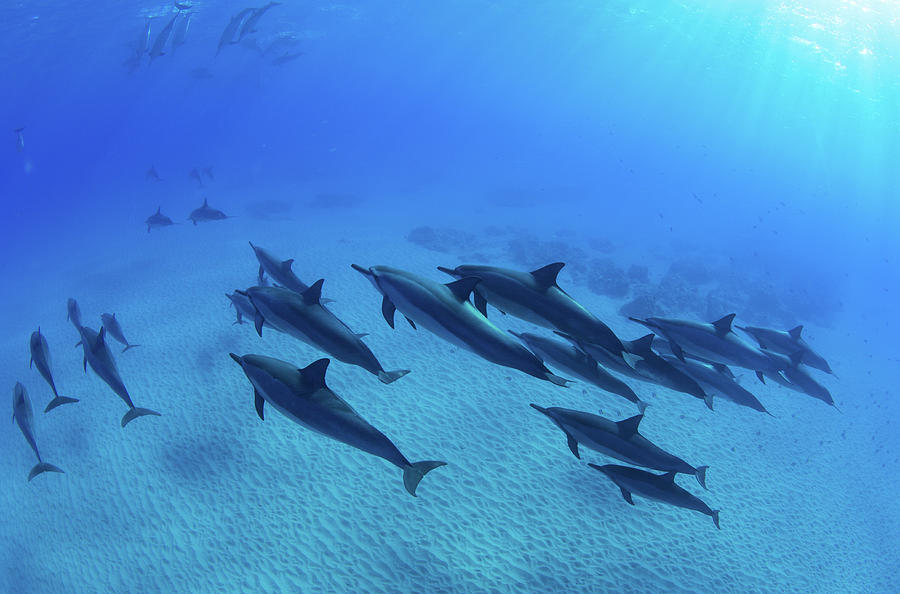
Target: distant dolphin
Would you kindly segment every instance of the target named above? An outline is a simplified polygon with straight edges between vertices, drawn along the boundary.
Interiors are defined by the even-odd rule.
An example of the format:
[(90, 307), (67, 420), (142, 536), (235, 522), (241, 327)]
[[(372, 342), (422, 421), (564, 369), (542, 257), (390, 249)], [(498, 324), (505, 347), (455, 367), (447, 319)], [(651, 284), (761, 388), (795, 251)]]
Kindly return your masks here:
[(67, 318), (80, 333), (82, 327), (81, 314), (80, 308), (76, 300), (72, 298), (68, 298), (67, 303)]
[(670, 472), (660, 475), (629, 467), (617, 465), (606, 465), (602, 466), (590, 463), (589, 466), (603, 473), (619, 487), (626, 502), (633, 505), (632, 493), (636, 493), (644, 497), (665, 503), (692, 510), (711, 516), (717, 528), (720, 528), (719, 521), (719, 510), (713, 510), (705, 503), (679, 486), (674, 481), (676, 473)]
[(255, 310), (254, 322), (257, 331), (261, 337), (263, 324), (267, 323), (277, 330), (281, 331), (325, 352), (345, 363), (358, 366), (378, 377), (386, 385), (408, 374), (409, 370), (386, 371), (369, 348), (361, 339), (365, 335), (353, 333), (348, 326), (320, 304), (321, 290), (324, 280), (320, 279), (301, 294), (288, 289), (277, 287), (250, 287), (246, 293)]
[(289, 363), (260, 355), (249, 355), (239, 356), (230, 352), (231, 358), (238, 363), (253, 386), (256, 411), (260, 419), (264, 419), (264, 406), (266, 402), (294, 422), (325, 436), (386, 460), (402, 469), (405, 489), (412, 495), (416, 497), (416, 488), (426, 473), (447, 463), (442, 461), (424, 461), (411, 463), (385, 435), (367, 422), (340, 397), (329, 389), (324, 380), (329, 359), (319, 359), (302, 370)]
[(641, 400), (629, 386), (602, 368), (595, 359), (575, 346), (564, 342), (529, 333), (518, 333), (510, 331), (512, 335), (522, 340), (529, 349), (547, 364), (558, 369), (565, 374), (574, 376), (605, 391), (618, 395), (636, 404), (642, 414), (646, 408), (647, 403)]
[(383, 266), (366, 268), (353, 264), (353, 268), (368, 278), (383, 296), (382, 313), (389, 325), (393, 326), (394, 311), (399, 309), (414, 328), (419, 324), (436, 335), (493, 363), (522, 371), (527, 374), (564, 387), (568, 381), (553, 374), (540, 359), (520, 343), (498, 328), (474, 308), (467, 299), (480, 279), (469, 277), (445, 285), (399, 269)]
[(150, 38), (152, 19), (148, 18), (135, 45), (132, 55), (124, 61), (123, 65), (127, 66), (130, 72), (136, 71), (140, 66), (145, 54), (147, 54), (150, 42)]
[(149, 234), (152, 228), (160, 228), (176, 224), (169, 217), (161, 213), (161, 205), (156, 212), (156, 213), (147, 218), (145, 222), (147, 226), (147, 231)]
[(672, 355), (666, 355), (662, 357), (677, 369), (695, 379), (707, 394), (716, 393), (737, 404), (765, 413), (771, 414), (759, 400), (750, 392), (741, 386), (736, 380), (706, 363), (689, 358), (683, 361)]
[(193, 210), (189, 215), (188, 220), (191, 220), (195, 226), (200, 222), (204, 222), (220, 220), (231, 218), (223, 212), (217, 209), (212, 208), (208, 206), (207, 198), (204, 198), (204, 201), (201, 207)]
[[(310, 287), (297, 277), (292, 270), (294, 259), (281, 260), (271, 252), (266, 249), (249, 242), (259, 263), (259, 268), (258, 279), (261, 286), (264, 284), (264, 279), (266, 274), (278, 285), (301, 294)], [(323, 298), (321, 303), (325, 304), (333, 302), (333, 299)]]
[(202, 171), (203, 175), (207, 176), (210, 180), (211, 181), (215, 181), (215, 177), (214, 173), (213, 166), (205, 166), (207, 167), (203, 167)]
[(303, 52), (297, 52), (291, 53), (283, 54), (274, 58), (270, 61), (271, 65), (280, 66), (284, 65), (301, 57), (306, 54)]
[(252, 8), (247, 8), (232, 16), (220, 37), (217, 48), (216, 55), (217, 56), (225, 45), (235, 44), (234, 37), (245, 18), (256, 9)]
[(199, 170), (195, 167), (190, 171), (189, 176), (197, 181), (201, 188), (203, 186), (203, 182), (202, 177)]
[(192, 16), (192, 13), (186, 13), (181, 16), (176, 25), (172, 36), (171, 49), (173, 53), (181, 46), (185, 43), (187, 32), (189, 28)]
[(172, 18), (159, 33), (149, 53), (151, 63), (158, 57), (164, 55), (164, 48), (172, 31), (174, 25), (177, 17), (177, 15), (172, 17)]
[(819, 383), (809, 374), (802, 367), (800, 361), (804, 353), (798, 352), (791, 356), (791, 365), (781, 372), (788, 381), (788, 384), (781, 384), (795, 391), (807, 394), (832, 406), (836, 406), (832, 396), (827, 388)]
[(20, 127), (13, 130), (17, 137), (16, 143), (17, 151), (20, 152), (24, 151), (25, 145), (24, 137), (23, 135), (24, 127)]
[(117, 341), (126, 346), (122, 351), (123, 353), (132, 348), (142, 346), (138, 344), (131, 344), (126, 338), (119, 322), (117, 319), (115, 314), (103, 313), (101, 316), (102, 325), (104, 329), (106, 329), (107, 334), (113, 337)]
[(147, 415), (160, 416), (158, 412), (149, 409), (135, 407), (118, 371), (115, 361), (105, 341), (106, 328), (101, 328), (99, 333), (88, 327), (81, 327), (81, 343), (84, 353), (84, 368), (90, 365), (94, 372), (125, 402), (129, 409), (121, 420), (121, 426), (125, 427), (128, 423), (138, 417)]
[(55, 408), (63, 404), (80, 402), (78, 399), (68, 397), (60, 396), (55, 385), (51, 370), (51, 362), (48, 343), (39, 328), (30, 336), (30, 359), (29, 366), (36, 366), (37, 370), (49, 385), (53, 393), (54, 397), (46, 407), (44, 411), (46, 413)]
[(733, 332), (732, 325), (735, 314), (729, 314), (714, 322), (707, 323), (684, 320), (651, 317), (643, 320), (631, 317), (630, 319), (643, 325), (667, 338), (675, 356), (683, 360), (686, 352), (720, 363), (742, 367), (755, 371), (761, 381), (764, 373), (773, 373), (783, 369), (789, 365), (788, 359), (774, 353), (766, 353), (746, 342)]
[(38, 462), (31, 470), (28, 476), (29, 482), (36, 476), (44, 472), (53, 472), (64, 473), (61, 469), (49, 463), (43, 462), (37, 447), (33, 425), (33, 412), (30, 400), (24, 386), (18, 381), (14, 387), (13, 402), (13, 421), (17, 423), (26, 440), (33, 450), (37, 457)]
[(530, 272), (525, 272), (489, 266), (462, 265), (453, 269), (437, 267), (441, 271), (456, 278), (475, 277), (482, 281), (475, 287), (474, 300), (476, 308), (487, 318), (486, 304), (490, 304), (505, 313), (550, 329), (554, 329), (602, 346), (615, 354), (623, 350), (622, 343), (611, 329), (582, 306), (558, 286), (557, 277), (565, 263), (558, 262)]
[(152, 164), (146, 173), (146, 177), (155, 181), (161, 181), (161, 178), (155, 168)]
[(281, 2), (270, 2), (267, 4), (254, 10), (250, 16), (244, 22), (240, 30), (239, 40), (243, 39), (246, 35), (257, 32), (255, 28), (258, 22), (265, 13), (270, 9), (281, 4)]
[(191, 3), (187, 2), (179, 2), (176, 0), (174, 3), (174, 5), (178, 11), (190, 10), (193, 6)]
[(833, 375), (834, 373), (827, 361), (820, 355), (814, 351), (801, 335), (804, 326), (800, 325), (786, 332), (777, 330), (751, 326), (737, 327), (754, 338), (762, 349), (774, 351), (778, 353), (790, 356), (797, 352), (802, 353), (801, 362), (809, 366)]
[(663, 450), (641, 435), (638, 430), (644, 415), (639, 415), (616, 422), (595, 414), (557, 407), (544, 408), (532, 403), (530, 406), (545, 415), (566, 434), (569, 448), (577, 458), (581, 458), (578, 449), (579, 444), (630, 464), (661, 471), (689, 474), (693, 475), (702, 487), (706, 488), (706, 473), (708, 466), (693, 467), (682, 459)]

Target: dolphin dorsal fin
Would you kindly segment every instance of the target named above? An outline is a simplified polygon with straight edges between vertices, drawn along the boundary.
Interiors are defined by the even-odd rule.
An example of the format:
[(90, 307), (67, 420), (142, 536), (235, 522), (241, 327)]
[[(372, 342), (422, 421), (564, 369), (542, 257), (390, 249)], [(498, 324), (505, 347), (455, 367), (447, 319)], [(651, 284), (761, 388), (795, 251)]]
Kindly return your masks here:
[(616, 423), (618, 427), (620, 436), (625, 437), (630, 437), (638, 433), (639, 425), (643, 417), (643, 413), (635, 416), (625, 419)]
[(286, 271), (292, 271), (292, 264), (294, 263), (294, 259), (292, 258), (290, 259), (284, 260), (281, 264), (282, 268)]
[(732, 324), (734, 319), (736, 315), (735, 313), (731, 313), (712, 323), (718, 336), (723, 336), (727, 334), (732, 331)]
[(651, 333), (631, 342), (632, 348), (632, 354), (644, 354), (652, 350), (652, 344), (655, 334)]
[(160, 215), (161, 213), (161, 205), (159, 205), (157, 210), (156, 215)]
[(461, 303), (468, 300), (470, 294), (474, 291), (475, 287), (481, 280), (477, 277), (465, 277), (463, 278), (445, 285)]
[(208, 207), (208, 198), (206, 197), (204, 197), (204, 201), (202, 206), (204, 207)]
[(297, 371), (301, 374), (303, 380), (306, 385), (318, 388), (326, 387), (325, 380), (326, 371), (331, 359), (327, 358), (322, 358), (312, 363), (306, 367)]
[(305, 304), (309, 305), (319, 303), (321, 298), (321, 292), (324, 279), (319, 279), (305, 291), (302, 294)]
[(531, 272), (531, 274), (537, 283), (541, 288), (546, 289), (557, 285), (557, 277), (562, 268), (566, 265), (562, 262), (557, 262), (545, 266)]
[(803, 329), (803, 325), (799, 325), (792, 329), (788, 331), (792, 339), (797, 340), (801, 339), (801, 334)]
[(105, 340), (106, 328), (101, 326), (101, 328), (97, 336), (94, 346), (94, 351), (102, 350), (105, 346)]

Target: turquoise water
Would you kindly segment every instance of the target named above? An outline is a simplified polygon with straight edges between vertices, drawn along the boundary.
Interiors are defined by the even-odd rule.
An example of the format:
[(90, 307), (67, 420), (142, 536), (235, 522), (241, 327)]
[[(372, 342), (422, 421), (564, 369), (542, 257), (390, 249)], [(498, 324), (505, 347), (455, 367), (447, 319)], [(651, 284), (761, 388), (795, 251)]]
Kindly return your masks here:
[[(244, 41), (215, 51), (224, 27), (243, 4), (194, 2), (184, 44), (152, 60), (135, 49), (149, 17), (151, 46), (177, 9), (165, 3), (10, 3), (0, 7), (5, 143), (0, 143), (2, 273), (0, 387), (22, 382), (31, 396), (41, 457), (66, 471), (26, 479), (36, 459), (15, 423), (0, 432), (0, 495), (7, 519), (0, 526), (0, 592), (208, 591), (622, 592), (895, 592), (899, 549), (896, 317), (898, 229), (898, 7), (892, 3), (497, 2), (285, 3), (268, 11)], [(381, 295), (349, 265), (391, 265), (447, 283), (436, 267), (478, 262), (528, 271), (558, 260), (566, 262), (558, 284), (626, 340), (646, 334), (628, 315), (658, 315), (709, 321), (736, 311), (739, 323), (786, 329), (803, 323), (805, 339), (830, 362), (837, 376), (809, 372), (833, 394), (837, 408), (733, 369), (774, 417), (716, 398), (713, 413), (689, 395), (626, 379), (648, 406), (642, 434), (694, 465), (709, 465), (707, 492), (686, 476), (676, 482), (721, 512), (721, 531), (707, 516), (641, 498), (629, 507), (614, 484), (585, 465), (617, 462), (591, 450), (574, 459), (561, 432), (527, 404), (568, 407), (620, 420), (635, 413), (631, 403), (578, 381), (565, 389), (490, 363), (398, 319), (393, 331), (381, 317)], [(249, 382), (227, 353), (271, 355), (303, 367), (325, 354), (286, 335), (237, 324), (224, 293), (255, 284), (258, 267), (248, 240), (294, 260), (294, 272), (308, 284), (322, 277), (330, 309), (367, 342), (386, 368), (413, 371), (387, 386), (362, 369), (334, 361), (327, 384), (413, 460), (447, 460), (409, 497), (396, 466), (302, 428), (270, 408), (260, 421)], [(161, 412), (120, 427), (124, 403), (83, 363), (78, 333), (65, 317), (67, 297), (79, 300), (85, 324), (99, 329), (100, 313), (115, 312), (135, 350), (112, 352), (135, 404)], [(51, 390), (29, 365), (28, 337), (39, 325), (49, 344), (58, 392), (82, 401), (43, 414)], [(234, 218), (194, 226), (186, 218), (205, 199)], [(500, 329), (553, 334), (490, 309), (489, 317)], [(148, 231), (143, 221), (159, 208), (179, 225)]]

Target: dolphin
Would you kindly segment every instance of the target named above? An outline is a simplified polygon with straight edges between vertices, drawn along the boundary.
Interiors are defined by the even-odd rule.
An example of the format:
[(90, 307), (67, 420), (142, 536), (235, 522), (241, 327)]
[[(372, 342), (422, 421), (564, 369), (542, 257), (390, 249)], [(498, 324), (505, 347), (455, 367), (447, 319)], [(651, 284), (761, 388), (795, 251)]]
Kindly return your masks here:
[(827, 388), (819, 383), (801, 367), (800, 363), (803, 352), (796, 352), (791, 357), (791, 365), (781, 372), (787, 380), (787, 384), (777, 382), (795, 391), (807, 394), (828, 404), (836, 407), (832, 396)]
[(68, 298), (67, 303), (67, 320), (71, 321), (77, 330), (81, 332), (82, 325), (80, 308), (76, 300), (72, 298)]
[(145, 222), (147, 226), (147, 231), (149, 234), (152, 228), (160, 228), (176, 224), (169, 217), (161, 213), (161, 205), (156, 212), (156, 213), (147, 218)]
[(260, 355), (249, 355), (239, 356), (230, 352), (231, 358), (240, 365), (254, 389), (255, 408), (260, 419), (264, 419), (264, 406), (266, 402), (294, 422), (325, 436), (363, 451), (385, 459), (403, 470), (404, 486), (411, 495), (416, 496), (416, 489), (422, 478), (433, 469), (446, 465), (444, 461), (423, 461), (411, 463), (386, 436), (366, 421), (341, 398), (326, 386), (325, 376), (330, 359), (323, 358), (302, 369), (283, 361)]
[(578, 449), (579, 444), (630, 464), (661, 471), (689, 474), (694, 475), (699, 484), (706, 490), (706, 473), (708, 466), (693, 467), (682, 459), (669, 453), (655, 445), (639, 433), (639, 424), (643, 418), (641, 414), (616, 422), (596, 414), (558, 407), (544, 408), (532, 403), (531, 407), (545, 415), (566, 434), (569, 448), (576, 457), (581, 458)]
[[(185, 13), (178, 21), (174, 29), (171, 45), (171, 49), (173, 53), (181, 46), (185, 43), (187, 32), (189, 28), (192, 16), (192, 13)], [(181, 14), (180, 9), (179, 10), (179, 14)]]
[[(735, 375), (727, 365), (719, 363), (682, 351), (685, 359), (691, 359), (713, 367), (718, 372), (723, 374), (727, 377), (734, 379)], [(653, 342), (653, 347), (656, 352), (665, 358), (671, 356), (677, 358), (669, 341), (657, 335)]]
[(716, 393), (739, 405), (747, 407), (763, 413), (771, 414), (759, 400), (750, 392), (741, 386), (736, 380), (706, 363), (688, 358), (684, 362), (673, 356), (667, 355), (662, 357), (675, 368), (696, 380), (707, 394)]
[(707, 323), (684, 320), (651, 317), (644, 320), (632, 317), (628, 318), (643, 325), (667, 338), (674, 353), (678, 358), (683, 360), (686, 352), (713, 361), (727, 365), (734, 365), (756, 371), (762, 382), (763, 373), (773, 373), (783, 369), (789, 365), (787, 358), (773, 353), (766, 353), (743, 340), (731, 329), (735, 314), (729, 314), (714, 322)]
[(164, 48), (172, 31), (174, 25), (177, 17), (177, 13), (165, 26), (158, 35), (149, 52), (151, 64), (157, 57), (164, 55)]
[(193, 6), (191, 3), (187, 2), (180, 2), (176, 1), (175, 0), (174, 5), (178, 11), (190, 10)]
[(294, 259), (281, 260), (266, 249), (249, 242), (259, 263), (259, 278), (262, 279), (266, 273), (274, 282), (283, 287), (294, 291), (298, 293), (302, 293), (310, 287), (303, 282), (292, 272), (292, 266)]
[(777, 330), (751, 326), (737, 327), (755, 339), (762, 349), (776, 352), (785, 355), (790, 356), (797, 352), (802, 353), (801, 362), (809, 366), (833, 375), (834, 373), (827, 361), (820, 355), (814, 351), (801, 335), (804, 326), (800, 325), (786, 332)]
[(277, 287), (251, 287), (245, 293), (255, 310), (254, 322), (257, 332), (261, 337), (264, 322), (275, 328), (325, 352), (344, 363), (358, 366), (378, 377), (386, 385), (408, 374), (409, 370), (386, 371), (369, 348), (361, 339), (366, 335), (353, 333), (346, 324), (320, 303), (322, 286), (325, 279), (320, 279), (301, 294), (288, 289)]
[(244, 22), (240, 30), (239, 37), (239, 41), (243, 39), (246, 35), (256, 32), (256, 25), (263, 15), (270, 9), (281, 4), (281, 2), (271, 2), (259, 8), (256, 8)]
[(14, 386), (13, 401), (13, 421), (17, 423), (26, 440), (36, 455), (39, 462), (31, 469), (27, 479), (30, 481), (36, 476), (44, 472), (53, 472), (64, 473), (61, 469), (51, 464), (43, 462), (36, 443), (33, 425), (33, 412), (30, 400), (24, 386), (19, 381)]
[(215, 181), (215, 177), (213, 169), (213, 166), (205, 166), (207, 167), (203, 167), (202, 171), (203, 175), (207, 176), (210, 180), (211, 181)]
[(225, 45), (234, 44), (234, 37), (245, 18), (256, 9), (252, 8), (246, 8), (232, 16), (220, 37), (217, 48), (216, 55), (217, 56)]
[(84, 353), (84, 368), (90, 365), (93, 371), (125, 402), (129, 409), (121, 420), (121, 426), (125, 427), (129, 422), (141, 416), (151, 415), (160, 416), (158, 412), (149, 409), (135, 407), (118, 371), (115, 361), (105, 341), (106, 328), (101, 328), (99, 333), (91, 328), (82, 326), (80, 331), (81, 335), (81, 343)]
[(122, 351), (123, 353), (130, 349), (141, 345), (129, 343), (117, 319), (115, 314), (105, 313), (101, 315), (102, 326), (106, 329), (107, 334), (111, 336), (117, 341), (126, 346)]
[(203, 205), (190, 213), (188, 220), (191, 220), (195, 226), (200, 222), (204, 222), (227, 219), (232, 217), (230, 217), (220, 210), (209, 207), (207, 198), (204, 198)]
[(154, 165), (150, 165), (152, 166), (147, 170), (146, 175), (147, 179), (151, 179), (155, 181), (161, 181), (161, 178), (156, 170)]
[(62, 396), (59, 395), (52, 376), (50, 355), (48, 343), (39, 328), (31, 334), (30, 341), (30, 359), (29, 366), (32, 367), (36, 366), (37, 370), (49, 385), (53, 393), (54, 397), (46, 407), (44, 411), (46, 413), (55, 408), (63, 404), (80, 402), (78, 399)]
[(296, 52), (294, 53), (287, 53), (276, 57), (270, 61), (270, 64), (277, 66), (281, 66), (286, 64), (306, 54), (303, 52)]
[(518, 333), (510, 331), (512, 335), (520, 339), (530, 350), (547, 364), (608, 392), (618, 395), (636, 404), (642, 414), (648, 404), (641, 400), (628, 385), (608, 372), (592, 357), (571, 344), (530, 333)]
[(603, 473), (619, 487), (626, 502), (633, 505), (632, 493), (636, 493), (644, 497), (680, 507), (697, 511), (712, 517), (716, 527), (720, 529), (719, 520), (719, 510), (712, 510), (708, 505), (679, 486), (674, 481), (676, 473), (671, 471), (661, 475), (657, 475), (643, 470), (619, 465), (606, 465), (602, 466), (590, 463), (589, 466)]
[(366, 268), (353, 264), (353, 268), (368, 278), (383, 296), (382, 313), (389, 325), (393, 327), (394, 312), (399, 309), (415, 329), (417, 323), (452, 344), (470, 351), (491, 362), (519, 370), (529, 375), (549, 381), (560, 386), (565, 386), (568, 381), (551, 373), (542, 361), (520, 343), (488, 321), (467, 299), (479, 280), (471, 276), (445, 285), (405, 271), (384, 266)]
[(199, 170), (195, 167), (190, 171), (189, 176), (197, 181), (200, 187), (203, 187), (203, 184), (202, 177)]
[(20, 127), (13, 130), (16, 135), (16, 143), (17, 151), (20, 152), (24, 151), (25, 145), (24, 137), (23, 135), (24, 127)]
[(611, 329), (582, 306), (558, 286), (557, 277), (564, 264), (560, 262), (551, 264), (530, 272), (525, 272), (489, 266), (463, 265), (453, 269), (437, 267), (454, 278), (475, 277), (480, 280), (474, 291), (475, 307), (487, 318), (487, 302), (503, 312), (547, 328), (563, 332), (602, 346), (614, 353), (623, 351), (623, 344)]
[[(256, 311), (245, 291), (236, 290), (230, 294), (225, 294), (234, 308), (236, 313), (236, 321), (231, 325), (238, 324), (243, 324), (243, 318), (246, 317), (250, 319), (255, 319)], [(264, 326), (271, 328), (269, 324), (264, 324)]]

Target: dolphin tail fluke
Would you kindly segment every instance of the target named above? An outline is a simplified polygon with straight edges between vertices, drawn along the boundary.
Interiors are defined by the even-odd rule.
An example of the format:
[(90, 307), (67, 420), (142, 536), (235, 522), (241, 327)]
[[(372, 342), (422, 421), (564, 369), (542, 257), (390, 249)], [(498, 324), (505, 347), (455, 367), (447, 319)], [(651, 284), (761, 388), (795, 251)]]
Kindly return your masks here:
[(721, 529), (720, 527), (719, 520), (719, 516), (720, 510), (713, 510), (711, 514), (712, 517), (717, 529)]
[(401, 370), (386, 371), (382, 370), (378, 371), (377, 375), (380, 381), (385, 384), (389, 384), (399, 379), (404, 376), (410, 372), (410, 370), (399, 369)]
[(703, 488), (708, 490), (706, 483), (706, 472), (710, 466), (701, 466), (697, 467), (694, 474), (697, 481)]
[(38, 462), (31, 470), (28, 476), (28, 481), (31, 481), (35, 477), (45, 472), (51, 472), (64, 473), (64, 471), (54, 465), (44, 462)]
[(122, 350), (122, 354), (123, 353), (129, 350), (129, 349), (141, 346), (142, 345), (136, 344), (129, 344)]
[(448, 463), (441, 461), (419, 461), (411, 464), (403, 469), (403, 479), (405, 488), (411, 495), (415, 497), (418, 484), (427, 473), (436, 468), (446, 465)]
[(73, 403), (79, 402), (79, 399), (72, 398), (63, 396), (55, 396), (48, 404), (44, 410), (44, 413), (47, 413), (55, 408), (64, 404)]
[(124, 428), (128, 423), (137, 418), (143, 416), (161, 416), (161, 414), (155, 411), (149, 409), (135, 407), (130, 409), (123, 417), (121, 421), (121, 426)]

